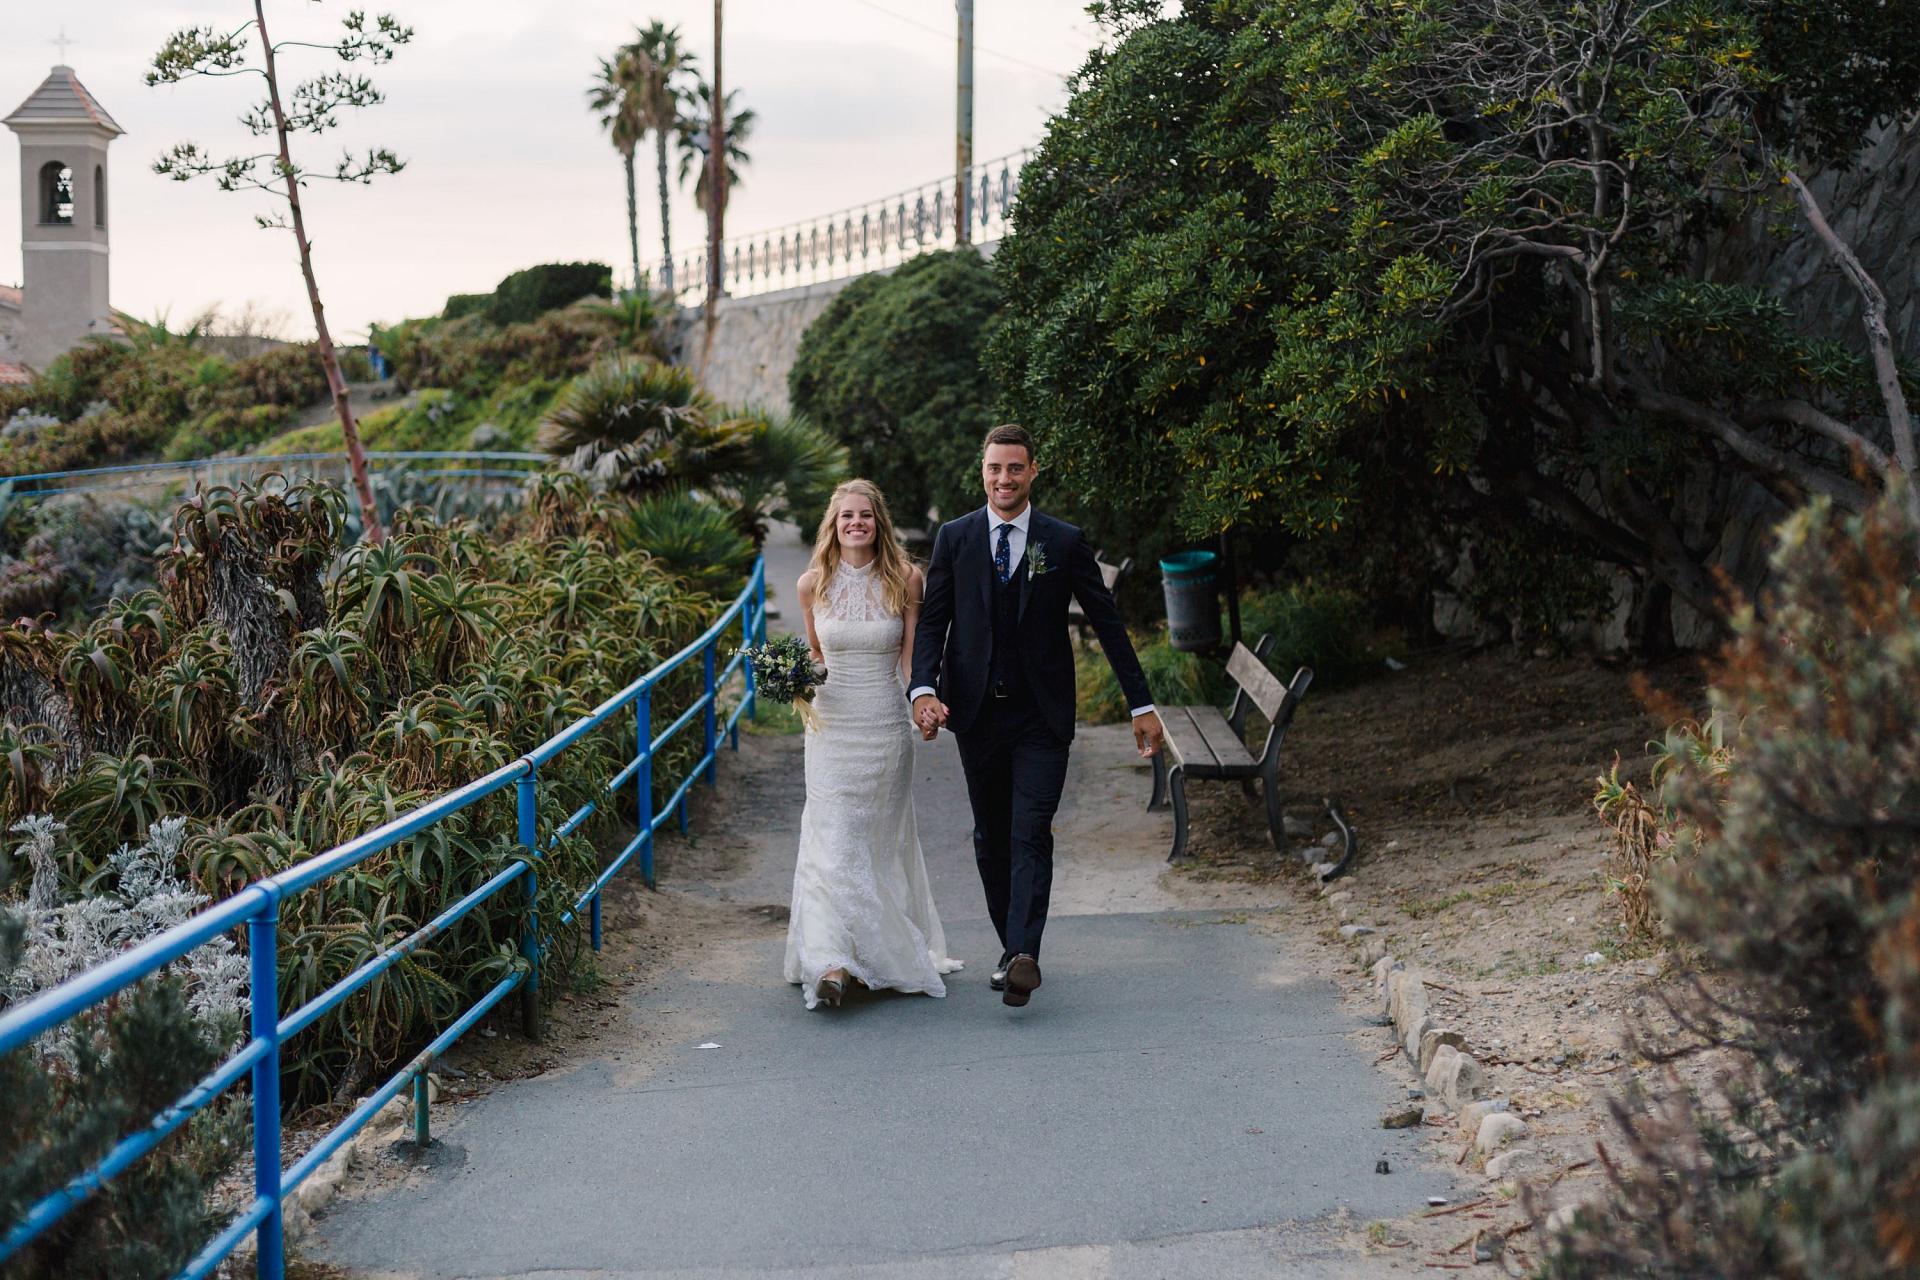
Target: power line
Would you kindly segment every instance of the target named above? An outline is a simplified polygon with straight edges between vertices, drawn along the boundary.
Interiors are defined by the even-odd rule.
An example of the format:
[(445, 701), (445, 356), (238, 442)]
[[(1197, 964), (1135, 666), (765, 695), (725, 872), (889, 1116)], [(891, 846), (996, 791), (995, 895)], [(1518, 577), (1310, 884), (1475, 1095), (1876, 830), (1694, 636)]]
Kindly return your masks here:
[[(953, 33), (925, 23), (887, 8), (872, 0), (852, 0), (854, 2), (898, 21), (949, 40), (953, 38)], [(976, 40), (974, 47), (976, 51), (986, 53), (1023, 67), (1065, 80), (1068, 75), (1026, 60), (980, 44)]]

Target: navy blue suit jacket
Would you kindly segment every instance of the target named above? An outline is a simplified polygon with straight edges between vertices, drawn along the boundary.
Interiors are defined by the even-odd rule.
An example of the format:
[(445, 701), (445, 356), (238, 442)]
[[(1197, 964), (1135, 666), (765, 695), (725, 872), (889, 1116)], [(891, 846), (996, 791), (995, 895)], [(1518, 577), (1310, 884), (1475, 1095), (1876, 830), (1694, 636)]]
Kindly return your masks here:
[[(1034, 509), (1027, 530), (1027, 574), (1022, 584), (1017, 633), (1021, 660), (1030, 691), (1046, 724), (1063, 742), (1072, 740), (1075, 721), (1075, 670), (1067, 617), (1069, 602), (1075, 599), (1103, 648), (1131, 708), (1151, 704), (1152, 696), (1112, 596), (1104, 583), (1094, 553), (1078, 528)], [(948, 728), (964, 734), (976, 723), (986, 696), (993, 645), (991, 592), (993, 583), (992, 559), (988, 544), (991, 513), (984, 507), (942, 525), (936, 534), (914, 646), (910, 688), (933, 687), (950, 710)], [(1043, 560), (1045, 572), (1032, 571)]]

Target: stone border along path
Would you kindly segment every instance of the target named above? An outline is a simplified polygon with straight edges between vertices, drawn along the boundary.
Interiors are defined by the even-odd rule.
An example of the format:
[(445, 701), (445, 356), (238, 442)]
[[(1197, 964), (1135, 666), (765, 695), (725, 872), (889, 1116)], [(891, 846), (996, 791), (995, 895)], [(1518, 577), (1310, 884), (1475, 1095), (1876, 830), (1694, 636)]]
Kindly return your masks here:
[[(1490, 1096), (1487, 1073), (1469, 1052), (1465, 1033), (1440, 1021), (1434, 1014), (1426, 990), (1432, 983), (1420, 968), (1395, 958), (1370, 924), (1352, 922), (1351, 893), (1336, 881), (1321, 886), (1321, 896), (1338, 921), (1340, 939), (1353, 944), (1357, 964), (1370, 973), (1381, 1016), (1393, 1027), (1398, 1048), (1422, 1082), (1408, 1091), (1414, 1101), (1392, 1107), (1382, 1116), (1383, 1127), (1415, 1130), (1418, 1126), (1453, 1123), (1467, 1146), (1459, 1156), (1478, 1155), (1487, 1181), (1513, 1198), (1519, 1195), (1518, 1177), (1538, 1165), (1534, 1150), (1524, 1143), (1530, 1127), (1503, 1096)], [(1551, 1234), (1570, 1223), (1580, 1204), (1572, 1202), (1560, 1205), (1546, 1216), (1542, 1232)]]

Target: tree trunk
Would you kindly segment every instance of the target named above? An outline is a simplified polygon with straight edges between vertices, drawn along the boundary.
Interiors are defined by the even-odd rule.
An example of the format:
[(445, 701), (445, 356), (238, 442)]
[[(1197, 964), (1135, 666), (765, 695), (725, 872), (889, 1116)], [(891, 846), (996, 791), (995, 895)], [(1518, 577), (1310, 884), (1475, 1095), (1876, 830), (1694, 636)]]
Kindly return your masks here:
[(348, 452), (350, 469), (368, 540), (382, 542), (384, 534), (371, 490), (365, 452), (352, 412), (348, 390), (330, 335), (312, 263), (311, 245), (305, 231), (298, 179), (291, 160), (286, 119), (277, 85), (274, 49), (264, 21), (264, 0), (255, 0), (256, 24), (260, 36), (270, 104), (278, 147), (278, 166), (286, 185), (291, 226), (299, 251), (302, 272), (315, 325), (317, 347)]
[(1646, 583), (1634, 624), (1634, 647), (1639, 657), (1651, 659), (1670, 656), (1676, 649), (1672, 618), (1673, 592), (1669, 584), (1658, 578), (1650, 578)]
[(641, 278), (638, 242), (636, 171), (634, 152), (630, 149), (623, 152), (629, 232), (632, 289), (638, 291), (641, 287)]
[(714, 0), (714, 60), (710, 102), (707, 217), (708, 229), (707, 294), (704, 315), (704, 335), (700, 368), (703, 372), (711, 368), (718, 304), (724, 284), (724, 209), (726, 201), (725, 94), (722, 73), (723, 29), (723, 0)]
[(672, 253), (669, 200), (668, 149), (667, 130), (657, 127), (655, 131), (656, 146), (657, 182), (660, 210), (660, 220), (663, 251), (662, 270), (662, 285), (668, 294), (672, 295), (675, 289), (675, 283)]

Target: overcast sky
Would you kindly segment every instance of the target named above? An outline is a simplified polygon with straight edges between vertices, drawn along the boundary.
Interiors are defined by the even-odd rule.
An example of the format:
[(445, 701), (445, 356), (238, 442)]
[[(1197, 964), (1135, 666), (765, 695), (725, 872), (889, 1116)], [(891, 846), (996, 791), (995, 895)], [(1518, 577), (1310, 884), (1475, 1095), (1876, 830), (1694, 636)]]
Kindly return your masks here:
[[(364, 187), (318, 183), (307, 200), (321, 286), (336, 335), (359, 339), (368, 324), (437, 312), (449, 293), (489, 290), (509, 270), (565, 259), (626, 263), (621, 164), (584, 102), (598, 59), (654, 16), (680, 25), (704, 72), (711, 69), (712, 6), (704, 0), (393, 0), (367, 9), (392, 12), (416, 32), (391, 65), (373, 72), (389, 99), (296, 153), (323, 170), (342, 146), (389, 145), (408, 163), (405, 172)], [(222, 155), (251, 141), (235, 121), (258, 83), (243, 77), (148, 89), (142, 74), (173, 29), (209, 22), (231, 30), (251, 14), (246, 0), (48, 0), (9, 6), (0, 56), (0, 114), (13, 110), (61, 59), (52, 42), (65, 24), (68, 64), (127, 133), (111, 147), (113, 305), (147, 320), (167, 309), (177, 323), (209, 304), (254, 304), (285, 315), (290, 335), (312, 334), (290, 234), (256, 229), (250, 216), (273, 202), (155, 177), (150, 163), (176, 141), (191, 139)], [(763, 230), (907, 188), (952, 170), (954, 11), (950, 0), (727, 0), (726, 80), (758, 114), (747, 175), (728, 206), (729, 233)], [(1032, 143), (1065, 99), (1063, 81), (1098, 38), (1081, 0), (976, 0), (975, 156), (986, 160)], [(0, 134), (0, 284), (20, 280), (18, 147)], [(273, 36), (330, 39), (348, 0), (269, 0)], [(642, 261), (659, 256), (659, 230), (650, 158), (641, 173)], [(705, 236), (689, 190), (674, 196), (676, 249)], [(296, 49), (288, 57), (297, 73), (323, 69), (330, 55)]]

